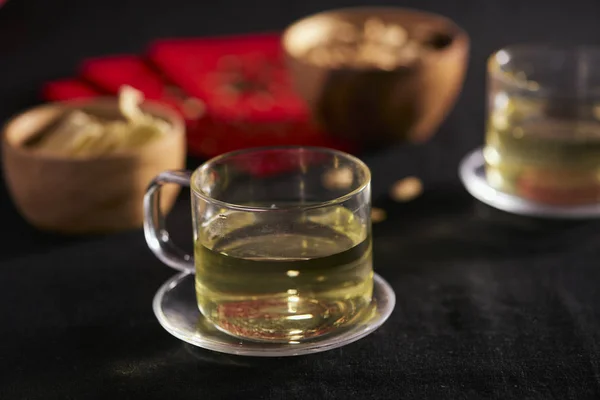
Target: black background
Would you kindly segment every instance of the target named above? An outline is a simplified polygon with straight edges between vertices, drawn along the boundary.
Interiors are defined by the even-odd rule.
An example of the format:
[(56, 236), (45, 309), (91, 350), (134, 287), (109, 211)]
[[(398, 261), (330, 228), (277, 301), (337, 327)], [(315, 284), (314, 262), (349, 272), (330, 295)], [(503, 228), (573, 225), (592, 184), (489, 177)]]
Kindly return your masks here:
[[(374, 334), (344, 348), (305, 357), (265, 360), (228, 356), (190, 348), (163, 331), (153, 316), (150, 302), (155, 291), (172, 273), (147, 250), (141, 230), (101, 237), (69, 238), (36, 232), (18, 216), (2, 184), (0, 196), (0, 399), (172, 398), (177, 399), (421, 399), (426, 398), (489, 399), (600, 399), (600, 317), (599, 224), (592, 222), (553, 222), (510, 216), (474, 201), (459, 184), (456, 171), (461, 156), (483, 142), (485, 59), (494, 50), (509, 43), (539, 40), (594, 44), (600, 40), (600, 1), (446, 0), (377, 2), (444, 13), (466, 29), (472, 37), (472, 55), (464, 90), (452, 114), (432, 141), (423, 146), (393, 148), (363, 157), (373, 171), (374, 203), (388, 210), (388, 220), (374, 227), (376, 270), (389, 281), (397, 292), (397, 307), (389, 321)], [(335, 7), (376, 3), (332, 0), (274, 1), (223, 0), (207, 2), (196, 0), (10, 0), (0, 11), (0, 121), (37, 102), (40, 85), (45, 80), (71, 75), (82, 57), (143, 51), (148, 40), (159, 37), (208, 35), (279, 30), (301, 16)], [(390, 183), (407, 175), (417, 175), (425, 182), (425, 194), (410, 204), (395, 204), (386, 198)], [(184, 192), (170, 218), (170, 228), (178, 241), (190, 245), (189, 201)], [(202, 161), (189, 159), (190, 168)]]

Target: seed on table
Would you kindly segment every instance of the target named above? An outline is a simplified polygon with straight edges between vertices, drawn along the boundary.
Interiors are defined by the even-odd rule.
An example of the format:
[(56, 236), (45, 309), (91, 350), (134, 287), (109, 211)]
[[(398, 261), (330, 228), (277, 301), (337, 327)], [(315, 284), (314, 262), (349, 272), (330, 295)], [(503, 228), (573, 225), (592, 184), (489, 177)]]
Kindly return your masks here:
[(372, 207), (371, 212), (371, 219), (373, 223), (378, 223), (383, 221), (387, 218), (387, 214), (385, 210), (380, 208), (374, 207)]
[(416, 177), (409, 177), (396, 181), (392, 186), (390, 192), (390, 196), (394, 201), (401, 202), (407, 202), (412, 200), (419, 196), (423, 192), (423, 187), (422, 183), (420, 179)]

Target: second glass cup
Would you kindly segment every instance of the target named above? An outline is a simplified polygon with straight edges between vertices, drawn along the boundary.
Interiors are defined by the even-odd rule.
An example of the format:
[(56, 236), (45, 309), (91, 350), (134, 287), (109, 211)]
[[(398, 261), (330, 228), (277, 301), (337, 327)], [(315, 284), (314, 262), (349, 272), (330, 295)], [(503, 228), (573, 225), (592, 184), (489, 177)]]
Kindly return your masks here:
[[(250, 149), (226, 154), (210, 160), (193, 172), (166, 172), (158, 176), (149, 187), (145, 200), (145, 232), (148, 245), (157, 256), (169, 266), (196, 274), (196, 296), (200, 312), (219, 329), (229, 334), (246, 339), (274, 342), (297, 342), (327, 334), (359, 322), (371, 302), (373, 283), (370, 207), (370, 171), (362, 161), (346, 153), (320, 148), (287, 147)], [(194, 258), (186, 254), (173, 245), (164, 227), (164, 219), (158, 208), (160, 187), (168, 182), (191, 186), (193, 229), (195, 247)]]
[(484, 151), (487, 179), (492, 188), (546, 205), (571, 206), (600, 203), (600, 68), (600, 47), (570, 47), (538, 44), (522, 44), (507, 47), (490, 56), (488, 67), (488, 116), (486, 145)]

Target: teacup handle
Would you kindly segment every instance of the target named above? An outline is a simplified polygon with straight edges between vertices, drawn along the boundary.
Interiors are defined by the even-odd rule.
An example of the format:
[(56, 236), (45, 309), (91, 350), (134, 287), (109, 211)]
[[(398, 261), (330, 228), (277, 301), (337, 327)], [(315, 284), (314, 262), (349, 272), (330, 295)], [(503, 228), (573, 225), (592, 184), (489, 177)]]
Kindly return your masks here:
[(190, 273), (194, 273), (195, 270), (193, 258), (174, 244), (165, 226), (165, 218), (160, 209), (160, 190), (163, 185), (168, 183), (172, 183), (188, 187), (190, 186), (191, 172), (183, 170), (181, 171), (166, 171), (161, 173), (153, 179), (146, 191), (144, 198), (144, 231), (146, 242), (153, 253), (163, 262), (172, 268)]

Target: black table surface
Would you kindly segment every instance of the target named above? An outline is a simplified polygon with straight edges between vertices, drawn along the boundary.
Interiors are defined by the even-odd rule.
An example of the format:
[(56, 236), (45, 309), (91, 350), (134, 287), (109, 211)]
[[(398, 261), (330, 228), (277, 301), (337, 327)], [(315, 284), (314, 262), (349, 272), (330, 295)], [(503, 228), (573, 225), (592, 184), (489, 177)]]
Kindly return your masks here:
[[(483, 141), (486, 57), (495, 49), (514, 42), (544, 40), (594, 44), (600, 40), (600, 1), (397, 0), (378, 3), (424, 9), (445, 14), (463, 26), (472, 35), (472, 55), (463, 94), (436, 137), (425, 145), (393, 148), (363, 157), (373, 171), (373, 201), (388, 211), (388, 220), (374, 227), (375, 268), (396, 289), (397, 306), (388, 322), (373, 334), (346, 347), (319, 354), (294, 358), (264, 359), (231, 356), (190, 348), (161, 329), (152, 312), (151, 300), (159, 285), (175, 272), (162, 265), (147, 249), (141, 230), (106, 236), (73, 238), (41, 233), (28, 226), (17, 214), (2, 184), (0, 191), (0, 228), (4, 231), (0, 247), (0, 399), (172, 398), (177, 399), (420, 399), (424, 398), (491, 399), (600, 399), (600, 256), (598, 223), (544, 221), (505, 214), (474, 201), (460, 185), (456, 172), (460, 158)], [(202, 0), (10, 0), (0, 11), (0, 121), (37, 102), (41, 82), (75, 73), (76, 64), (84, 57), (142, 51), (149, 40), (160, 37), (193, 36), (280, 30), (298, 17), (324, 9), (368, 3), (356, 1), (326, 0), (280, 1)], [(425, 193), (412, 203), (398, 204), (387, 199), (390, 183), (412, 174), (423, 179)], [(171, 214), (169, 224), (175, 239), (190, 247), (191, 233), (188, 198), (184, 193)], [(202, 161), (189, 159), (190, 168)]]

